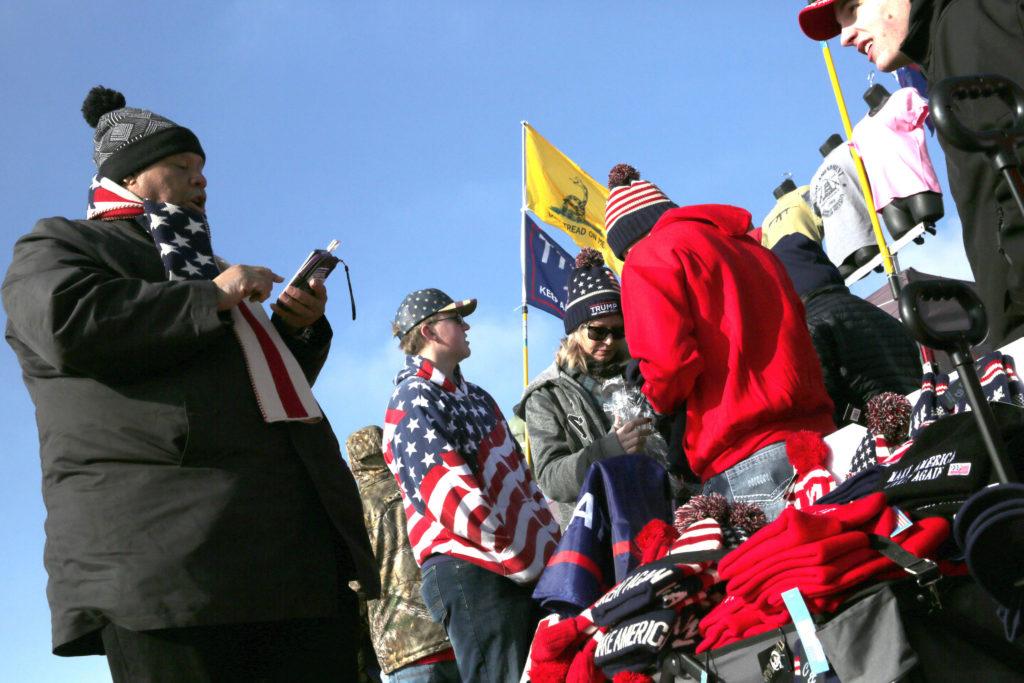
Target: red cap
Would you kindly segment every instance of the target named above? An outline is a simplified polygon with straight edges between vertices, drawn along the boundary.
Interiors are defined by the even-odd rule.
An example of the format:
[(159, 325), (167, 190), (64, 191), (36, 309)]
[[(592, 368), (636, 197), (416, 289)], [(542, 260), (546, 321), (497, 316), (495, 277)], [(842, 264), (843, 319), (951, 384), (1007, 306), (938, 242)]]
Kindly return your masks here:
[(827, 40), (836, 36), (841, 32), (841, 27), (835, 17), (833, 6), (837, 0), (815, 0), (802, 9), (799, 14), (799, 23), (802, 30), (809, 38), (820, 41)]

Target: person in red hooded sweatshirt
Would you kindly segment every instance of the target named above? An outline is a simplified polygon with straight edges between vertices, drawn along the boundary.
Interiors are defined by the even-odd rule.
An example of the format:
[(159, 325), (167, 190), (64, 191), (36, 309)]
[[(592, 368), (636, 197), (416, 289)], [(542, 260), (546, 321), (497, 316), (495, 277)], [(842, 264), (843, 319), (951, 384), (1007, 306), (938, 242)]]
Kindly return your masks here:
[[(619, 163), (609, 174), (610, 193), (605, 210), (608, 241), (616, 256), (625, 260), (622, 276), (622, 295), (627, 341), (643, 378), (642, 390), (657, 413), (669, 416), (685, 410), (686, 423), (682, 445), (690, 468), (703, 481), (703, 494), (720, 493), (729, 500), (755, 503), (773, 520), (788, 502), (807, 504), (834, 484), (822, 468), (827, 448), (820, 438), (834, 429), (832, 404), (825, 388), (821, 368), (805, 324), (803, 307), (780, 261), (747, 234), (751, 227), (751, 213), (735, 206), (709, 204), (679, 207), (631, 166)], [(815, 479), (814, 492), (806, 485)]]

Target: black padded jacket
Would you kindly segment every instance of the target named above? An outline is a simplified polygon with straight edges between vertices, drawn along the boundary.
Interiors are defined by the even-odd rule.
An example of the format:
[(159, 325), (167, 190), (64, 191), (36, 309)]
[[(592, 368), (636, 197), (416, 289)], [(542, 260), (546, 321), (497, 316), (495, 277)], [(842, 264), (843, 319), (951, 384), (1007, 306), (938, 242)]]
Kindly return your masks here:
[(869, 398), (886, 391), (908, 394), (920, 387), (922, 369), (920, 357), (913, 341), (900, 322), (865, 300), (852, 294), (843, 285), (831, 285), (811, 291), (804, 297), (807, 325), (822, 365), (826, 388), (836, 407), (835, 420), (838, 426), (847, 422), (848, 406), (862, 411)]

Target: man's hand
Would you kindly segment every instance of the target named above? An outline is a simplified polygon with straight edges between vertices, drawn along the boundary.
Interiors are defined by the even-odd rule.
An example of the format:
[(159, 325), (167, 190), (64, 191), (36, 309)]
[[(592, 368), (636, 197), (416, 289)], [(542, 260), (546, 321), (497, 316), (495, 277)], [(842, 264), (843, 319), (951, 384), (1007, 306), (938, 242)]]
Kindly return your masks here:
[(302, 329), (313, 324), (324, 315), (327, 299), (327, 291), (323, 280), (317, 279), (310, 279), (309, 284), (312, 291), (307, 292), (297, 287), (289, 286), (281, 294), (276, 303), (271, 305), (271, 309), (277, 314), (286, 325), (294, 330)]
[(263, 302), (269, 297), (274, 283), (282, 282), (283, 278), (267, 268), (258, 266), (234, 265), (225, 270), (212, 281), (218, 286), (218, 311), (223, 311), (231, 309), (243, 299), (247, 298), (253, 301)]

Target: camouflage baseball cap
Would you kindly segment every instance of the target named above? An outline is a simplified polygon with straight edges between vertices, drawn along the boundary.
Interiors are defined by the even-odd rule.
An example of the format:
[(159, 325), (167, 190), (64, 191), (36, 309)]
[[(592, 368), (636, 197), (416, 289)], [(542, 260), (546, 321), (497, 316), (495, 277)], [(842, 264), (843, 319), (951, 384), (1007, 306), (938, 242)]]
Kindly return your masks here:
[(469, 299), (456, 301), (444, 292), (434, 288), (413, 291), (404, 298), (397, 311), (393, 324), (396, 331), (395, 336), (401, 338), (422, 321), (434, 314), (446, 311), (452, 311), (464, 316), (469, 316), (477, 307), (477, 299)]
[(349, 435), (346, 441), (346, 449), (351, 461), (361, 461), (370, 457), (381, 456), (383, 433), (379, 426), (371, 425), (358, 430)]

